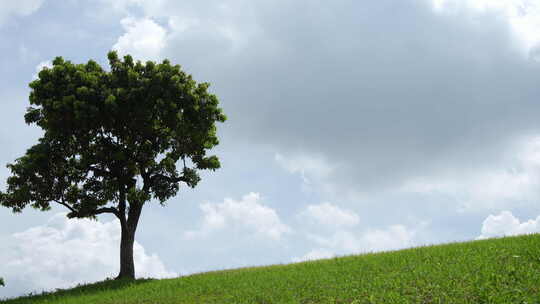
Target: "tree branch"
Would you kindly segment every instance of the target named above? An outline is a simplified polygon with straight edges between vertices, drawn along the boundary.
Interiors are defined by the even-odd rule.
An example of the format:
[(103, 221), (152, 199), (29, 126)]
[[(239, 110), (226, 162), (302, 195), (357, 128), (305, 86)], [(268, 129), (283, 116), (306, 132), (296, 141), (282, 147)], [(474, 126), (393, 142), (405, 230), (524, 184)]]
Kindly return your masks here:
[(67, 204), (63, 202), (59, 201), (54, 201), (57, 203), (64, 206), (69, 209), (72, 213), (77, 213), (77, 211)]
[(117, 217), (121, 216), (119, 214), (119, 210), (113, 207), (108, 207), (106, 208), (99, 208), (92, 212), (93, 215), (97, 215), (105, 213), (111, 213), (117, 216)]
[(151, 180), (158, 179), (164, 179), (170, 182), (176, 182), (174, 183), (183, 182), (187, 183), (188, 181), (188, 179), (183, 176), (177, 177), (176, 178), (167, 176), (162, 174), (154, 174), (151, 178)]
[[(120, 218), (119, 210), (113, 207), (106, 207), (102, 208), (99, 208), (89, 213), (88, 215), (93, 216), (106, 213), (109, 213), (113, 214), (119, 218)], [(74, 208), (68, 205), (68, 204), (61, 201), (54, 201), (57, 203), (69, 209), (74, 216), (74, 217), (78, 217), (81, 215), (80, 211), (75, 210)]]
[(141, 175), (143, 178), (143, 182), (144, 182), (142, 190), (146, 193), (149, 193), (151, 187), (155, 180), (159, 179), (163, 179), (171, 183), (175, 183), (182, 182), (189, 183), (188, 179), (183, 176), (174, 178), (175, 177), (170, 177), (162, 174), (156, 173), (152, 175), (151, 174), (147, 172), (141, 171)]
[(112, 173), (106, 170), (100, 169), (95, 167), (89, 166), (88, 168), (89, 170), (102, 176), (107, 176), (111, 177), (112, 175)]

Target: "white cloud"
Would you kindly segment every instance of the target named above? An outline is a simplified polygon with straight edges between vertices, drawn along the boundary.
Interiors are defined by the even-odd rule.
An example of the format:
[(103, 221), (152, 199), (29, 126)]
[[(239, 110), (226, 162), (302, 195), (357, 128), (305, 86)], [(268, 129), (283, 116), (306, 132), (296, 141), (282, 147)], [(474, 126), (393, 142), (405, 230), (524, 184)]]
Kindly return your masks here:
[(207, 42), (213, 40), (220, 41), (219, 52), (222, 53), (231, 50), (235, 51), (249, 46), (250, 38), (259, 34), (256, 19), (253, 13), (253, 5), (250, 1), (238, 0), (225, 2), (217, 1), (204, 2), (199, 3), (165, 0), (118, 0), (99, 0), (113, 10), (129, 14), (136, 8), (145, 16), (167, 20), (171, 36), (171, 40), (175, 40), (183, 45), (188, 42), (198, 44), (200, 38)]
[(277, 152), (274, 157), (274, 158), (278, 165), (291, 174), (299, 174), (303, 182), (303, 190), (310, 193), (313, 189), (313, 185), (316, 183), (318, 190), (329, 192), (333, 190), (331, 183), (326, 183), (325, 181), (335, 170), (337, 166), (329, 164), (321, 155), (314, 155), (300, 154), (285, 156)]
[(464, 170), (436, 176), (420, 177), (412, 178), (403, 183), (399, 190), (406, 192), (426, 194), (441, 194), (454, 197), (459, 201), (461, 210), (468, 210), (492, 208), (502, 208), (519, 203), (535, 202), (540, 193), (540, 137), (524, 137), (512, 145), (506, 153), (510, 158), (500, 161), (507, 167), (497, 168), (482, 168), (471, 171)]
[[(115, 276), (119, 270), (119, 254), (120, 226), (117, 221), (103, 222), (88, 220), (67, 219), (64, 213), (56, 214), (46, 225), (34, 227), (22, 232), (14, 234), (2, 241), (0, 272), (8, 284), (8, 288), (0, 289), (0, 296), (14, 296), (29, 292), (65, 288), (76, 285), (77, 283), (92, 282)], [(137, 277), (173, 277), (177, 275), (167, 270), (158, 256), (154, 254), (147, 254), (145, 250), (139, 243), (135, 242), (134, 249), (134, 257)]]
[(181, 33), (187, 31), (192, 28), (196, 27), (201, 26), (201, 23), (199, 19), (193, 18), (181, 18), (177, 16), (172, 16), (169, 20), (168, 24), (172, 31), (176, 32), (177, 33)]
[(512, 204), (517, 201), (526, 201), (535, 197), (537, 192), (535, 187), (539, 184), (536, 179), (537, 173), (535, 172), (505, 170), (501, 170), (467, 173), (464, 172), (461, 178), (454, 176), (422, 178), (412, 179), (406, 182), (400, 189), (401, 191), (426, 194), (442, 194), (452, 196), (456, 198), (459, 204), (458, 209), (462, 211), (469, 210), (474, 210), (499, 207), (504, 207)]
[(331, 258), (335, 256), (332, 252), (326, 249), (315, 249), (308, 252), (308, 253), (301, 257), (294, 257), (291, 262), (299, 262), (316, 260), (328, 258)]
[(522, 47), (528, 52), (534, 52), (534, 49), (539, 46), (540, 40), (540, 3), (536, 0), (432, 0), (435, 11), (442, 12), (454, 11), (464, 9), (479, 13), (493, 12), (502, 15), (508, 22), (511, 28), (522, 44)]
[(48, 60), (44, 61), (43, 61), (38, 64), (35, 69), (35, 74), (33, 75), (33, 79), (37, 79), (40, 71), (44, 68), (52, 68), (53, 64), (52, 65), (52, 61)]
[(308, 235), (311, 240), (333, 252), (341, 254), (347, 254), (367, 252), (372, 252), (399, 249), (409, 247), (414, 245), (414, 237), (417, 232), (402, 225), (393, 225), (383, 229), (370, 229), (358, 234), (352, 231), (338, 230), (330, 236)]
[(157, 60), (161, 58), (161, 53), (167, 44), (167, 30), (150, 18), (144, 18), (138, 19), (130, 17), (126, 17), (121, 20), (121, 24), (126, 32), (119, 38), (112, 48), (123, 55), (128, 54), (132, 55), (137, 60)]
[(144, 0), (97, 0), (100, 2), (115, 10), (119, 11), (123, 13), (127, 13), (128, 12), (130, 7), (137, 6), (141, 5), (142, 4)]
[(102, 3), (101, 4), (108, 9), (111, 9), (122, 13), (127, 14), (131, 13), (133, 9), (137, 8), (142, 10), (143, 13), (147, 16), (153, 16), (165, 14), (166, 15), (172, 13), (168, 9), (167, 4), (168, 0), (95, 0)]
[(349, 230), (337, 230), (330, 235), (324, 235), (308, 234), (307, 238), (316, 244), (318, 248), (312, 250), (303, 256), (291, 258), (295, 262), (333, 257), (337, 255), (358, 254), (369, 252), (375, 252), (407, 248), (416, 245), (415, 238), (418, 230), (425, 227), (428, 223), (422, 223), (417, 227), (412, 229), (402, 225), (392, 225), (384, 229), (370, 229), (360, 232)]
[(12, 16), (26, 16), (30, 15), (39, 9), (43, 5), (44, 0), (19, 0), (17, 1), (4, 1), (0, 2), (0, 26), (8, 18)]
[(334, 169), (333, 167), (326, 162), (323, 158), (319, 156), (303, 155), (302, 154), (294, 156), (287, 157), (279, 153), (275, 153), (275, 158), (276, 162), (290, 173), (297, 173), (301, 174), (303, 178), (307, 179), (306, 175), (313, 175), (317, 177), (324, 177), (330, 174)]
[(318, 205), (309, 205), (304, 212), (301, 213), (301, 216), (310, 218), (321, 224), (332, 227), (351, 227), (357, 225), (360, 221), (359, 217), (354, 211), (348, 210), (343, 209), (337, 206), (330, 203), (323, 203)]
[(535, 233), (540, 233), (540, 216), (533, 220), (533, 219), (523, 222), (522, 222), (509, 211), (503, 211), (497, 215), (489, 215), (483, 222), (481, 234), (477, 239), (484, 239), (493, 237), (517, 235)]
[(291, 258), (293, 262), (330, 258), (338, 255), (357, 254), (369, 252), (376, 252), (401, 249), (416, 246), (415, 239), (417, 229), (411, 229), (401, 225), (392, 225), (384, 229), (370, 229), (359, 234), (352, 231), (338, 230), (330, 236), (308, 235), (308, 239), (312, 240), (321, 247), (310, 251), (302, 257), (297, 257)]
[(280, 240), (283, 235), (292, 231), (288, 226), (281, 222), (280, 218), (275, 210), (260, 203), (260, 195), (257, 193), (250, 193), (242, 197), (239, 201), (228, 198), (225, 199), (223, 203), (216, 204), (208, 203), (203, 203), (200, 207), (204, 214), (202, 224), (200, 230), (188, 231), (183, 235), (188, 239), (192, 239), (206, 236), (210, 234), (230, 227), (253, 232), (260, 236), (267, 237), (274, 240)]
[(371, 228), (363, 229), (358, 228), (360, 221), (359, 217), (355, 212), (343, 209), (335, 205), (328, 203), (324, 203), (317, 205), (310, 205), (303, 211), (298, 214), (298, 217), (303, 220), (309, 219), (317, 223), (314, 226), (306, 225), (303, 236), (309, 241), (315, 244), (315, 248), (304, 255), (299, 257), (293, 257), (291, 261), (295, 262), (325, 258), (332, 257), (337, 255), (358, 254), (369, 252), (375, 252), (400, 249), (415, 246), (418, 232), (428, 226), (429, 222), (421, 222), (415, 227), (409, 227), (398, 224), (376, 229)]
[(360, 239), (362, 244), (371, 251), (393, 250), (414, 246), (414, 238), (416, 231), (408, 229), (408, 228), (402, 225), (393, 225), (383, 230), (379, 229), (369, 230), (365, 233), (364, 233)]

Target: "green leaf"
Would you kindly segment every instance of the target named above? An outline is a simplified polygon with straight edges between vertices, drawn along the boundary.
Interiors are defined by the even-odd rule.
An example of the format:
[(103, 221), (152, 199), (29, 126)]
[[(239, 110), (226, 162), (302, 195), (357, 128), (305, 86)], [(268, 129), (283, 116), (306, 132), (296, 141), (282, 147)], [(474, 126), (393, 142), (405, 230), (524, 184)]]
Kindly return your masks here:
[(28, 206), (42, 210), (49, 210), (52, 204), (59, 202), (70, 209), (70, 217), (92, 217), (102, 207), (118, 207), (121, 199), (126, 195), (129, 202), (144, 203), (154, 197), (163, 202), (176, 195), (181, 183), (194, 188), (200, 180), (199, 170), (215, 170), (221, 166), (217, 157), (205, 155), (219, 143), (215, 125), (225, 119), (216, 96), (208, 93), (209, 83), (197, 83), (177, 65), (172, 65), (167, 59), (160, 63), (135, 61), (129, 54), (121, 59), (115, 51), (107, 53), (110, 69), (104, 69), (93, 59), (79, 65), (56, 56), (52, 68), (41, 70), (38, 79), (31, 82), (30, 103), (24, 117), (27, 124), (35, 124), (44, 131), (42, 137), (24, 155), (8, 165), (12, 175), (7, 179), (7, 188), (0, 196), (0, 204), (18, 213)]

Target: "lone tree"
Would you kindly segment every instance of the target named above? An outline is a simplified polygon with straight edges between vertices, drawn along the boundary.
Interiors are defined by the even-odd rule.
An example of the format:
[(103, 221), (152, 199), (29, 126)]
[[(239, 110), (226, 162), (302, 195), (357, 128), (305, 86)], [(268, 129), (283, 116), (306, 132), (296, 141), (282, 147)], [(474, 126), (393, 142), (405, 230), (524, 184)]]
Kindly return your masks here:
[(217, 156), (207, 156), (207, 151), (218, 144), (215, 123), (227, 120), (219, 107), (217, 97), (208, 92), (209, 83), (197, 83), (177, 65), (171, 65), (167, 59), (160, 63), (135, 61), (128, 55), (120, 59), (116, 52), (108, 52), (110, 71), (105, 70), (92, 59), (85, 64), (75, 64), (60, 57), (55, 58), (52, 68), (45, 68), (39, 72), (39, 78), (31, 83), (30, 105), (25, 115), (25, 123), (40, 126), (44, 132), (38, 143), (27, 150), (26, 154), (7, 166), (11, 171), (5, 194), (0, 191), (0, 204), (19, 213), (27, 206), (46, 211), (55, 203), (68, 208), (68, 218), (94, 218), (100, 214), (110, 213), (118, 218), (121, 226), (120, 267), (118, 278), (135, 278), (133, 248), (138, 221), (144, 204), (155, 198), (161, 205), (177, 193), (182, 184), (194, 188), (200, 180), (198, 170), (220, 168)]
[(0, 286), (4, 286), (4, 282), (3, 278), (0, 277)]

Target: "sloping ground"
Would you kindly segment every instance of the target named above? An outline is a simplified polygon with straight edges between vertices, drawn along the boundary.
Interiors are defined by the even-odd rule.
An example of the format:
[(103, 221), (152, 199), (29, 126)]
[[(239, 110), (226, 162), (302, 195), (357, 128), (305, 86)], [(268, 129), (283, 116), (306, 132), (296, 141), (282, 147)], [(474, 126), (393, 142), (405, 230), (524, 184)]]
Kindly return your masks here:
[(391, 252), (344, 257), (296, 264), (249, 268), (206, 273), (168, 280), (141, 280), (134, 282), (108, 281), (49, 294), (3, 301), (7, 304), (58, 303), (72, 304), (145, 303), (257, 303), (261, 304), (278, 303), (540, 303), (540, 234), (416, 248)]

